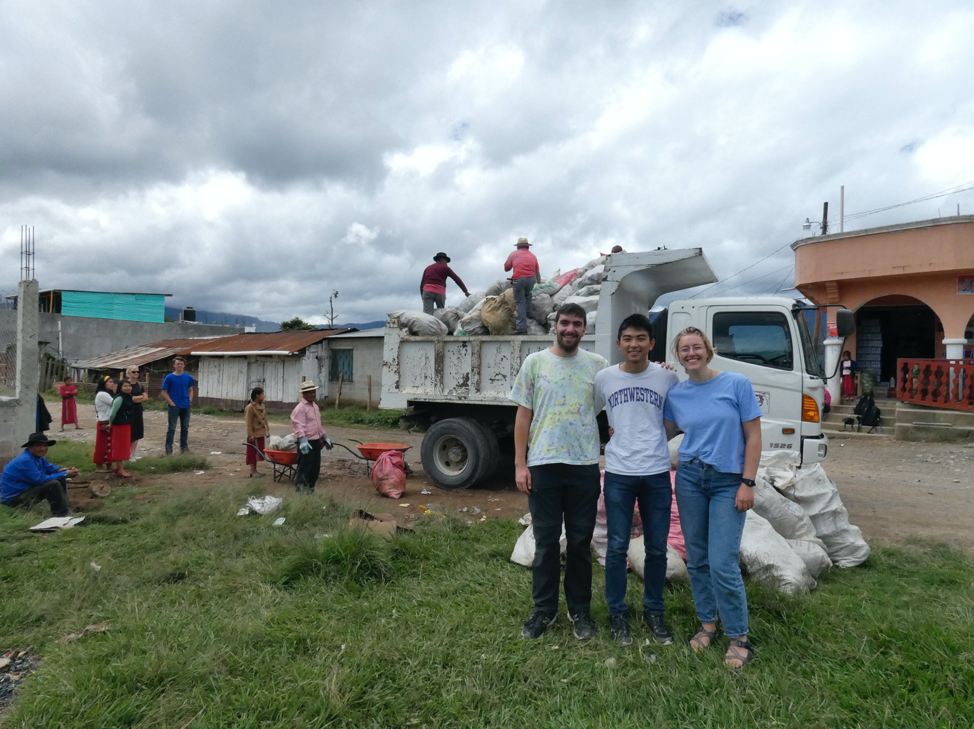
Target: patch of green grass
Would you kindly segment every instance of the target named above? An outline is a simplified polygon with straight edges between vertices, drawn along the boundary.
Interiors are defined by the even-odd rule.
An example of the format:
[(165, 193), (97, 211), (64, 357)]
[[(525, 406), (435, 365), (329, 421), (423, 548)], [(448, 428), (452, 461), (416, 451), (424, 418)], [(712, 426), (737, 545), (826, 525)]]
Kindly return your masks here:
[[(423, 517), (414, 531), (387, 541), (347, 527), (350, 508), (315, 495), (287, 493), (280, 511), (264, 516), (234, 516), (249, 495), (261, 495), (260, 485), (248, 483), (157, 493), (152, 502), (134, 501), (128, 493), (113, 494), (81, 527), (43, 536), (26, 532), (35, 515), (0, 507), (0, 649), (28, 647), (41, 656), (40, 669), (23, 681), (3, 727), (195, 726), (666, 727), (966, 727), (974, 724), (974, 573), (971, 560), (943, 545), (917, 541), (898, 548), (877, 545), (865, 566), (824, 574), (816, 591), (791, 597), (748, 583), (754, 661), (740, 673), (722, 665), (722, 646), (694, 655), (685, 644), (696, 623), (688, 585), (666, 586), (667, 619), (679, 642), (673, 646), (643, 645), (648, 632), (634, 619), (635, 645), (623, 649), (609, 639), (601, 568), (595, 567), (593, 613), (600, 628), (596, 639), (582, 644), (573, 638), (563, 612), (541, 640), (525, 641), (517, 633), (530, 608), (531, 572), (507, 561), (520, 527), (511, 521), (464, 522)], [(63, 644), (56, 638), (105, 620), (110, 630)], [(638, 607), (642, 584), (631, 577), (628, 602)]]
[(210, 466), (209, 461), (203, 456), (190, 453), (174, 454), (170, 456), (144, 456), (133, 462), (126, 462), (126, 470), (143, 473), (149, 473), (160, 474), (190, 471), (207, 470)]
[(322, 408), (322, 421), (326, 424), (341, 426), (355, 426), (379, 428), (398, 428), (400, 418), (404, 415), (404, 411), (398, 410), (380, 410), (376, 408), (369, 410), (360, 406), (345, 406), (340, 408), (326, 407)]

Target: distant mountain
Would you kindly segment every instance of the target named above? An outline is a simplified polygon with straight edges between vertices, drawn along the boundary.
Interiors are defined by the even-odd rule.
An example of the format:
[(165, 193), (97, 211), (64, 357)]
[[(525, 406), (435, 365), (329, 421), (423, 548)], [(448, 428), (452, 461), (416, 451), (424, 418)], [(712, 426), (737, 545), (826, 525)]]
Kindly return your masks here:
[(350, 327), (362, 330), (378, 328), (385, 326), (385, 320), (378, 320), (364, 323), (349, 323), (335, 324), (335, 327)]
[[(233, 326), (255, 326), (257, 332), (275, 332), (280, 330), (280, 323), (262, 320), (257, 317), (195, 309), (196, 321), (200, 323), (228, 325)], [(349, 327), (361, 330), (381, 327), (385, 326), (385, 319), (363, 323), (336, 323), (335, 327)], [(183, 312), (182, 308), (166, 306), (164, 315), (171, 320), (177, 320)], [(318, 325), (320, 329), (328, 328), (324, 325)]]
[[(257, 332), (275, 332), (280, 330), (280, 323), (261, 320), (257, 317), (219, 312), (213, 312), (195, 309), (196, 321), (200, 323), (217, 324), (235, 326), (255, 326)], [(182, 308), (165, 306), (165, 317), (176, 321), (183, 312)]]

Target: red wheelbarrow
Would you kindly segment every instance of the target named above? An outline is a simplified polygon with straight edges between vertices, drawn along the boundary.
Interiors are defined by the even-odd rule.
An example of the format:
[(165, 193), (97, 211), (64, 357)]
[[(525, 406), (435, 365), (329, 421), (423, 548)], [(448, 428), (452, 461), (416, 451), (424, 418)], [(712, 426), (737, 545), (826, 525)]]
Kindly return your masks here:
[(272, 465), (273, 471), (273, 479), (275, 482), (280, 481), (284, 478), (293, 481), (296, 475), (297, 451), (292, 450), (260, 449), (254, 444), (246, 441), (243, 445), (253, 449)]
[[(412, 447), (408, 444), (398, 443), (380, 442), (362, 443), (354, 439), (348, 439), (357, 444), (358, 454), (343, 443), (333, 441), (333, 445), (340, 446), (353, 455), (357, 459), (366, 461), (367, 471), (367, 475), (371, 476), (371, 471), (375, 461), (383, 453), (389, 451), (399, 451), (404, 453)], [(405, 469), (407, 474), (412, 473), (410, 468), (404, 461)]]

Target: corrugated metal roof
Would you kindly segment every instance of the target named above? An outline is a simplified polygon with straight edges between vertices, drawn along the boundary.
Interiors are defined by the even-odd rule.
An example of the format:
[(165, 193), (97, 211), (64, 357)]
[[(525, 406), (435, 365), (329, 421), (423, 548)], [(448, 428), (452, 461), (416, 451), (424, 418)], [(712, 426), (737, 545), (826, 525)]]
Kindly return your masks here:
[(199, 346), (194, 346), (191, 351), (204, 356), (211, 354), (215, 356), (225, 356), (237, 353), (253, 353), (263, 351), (296, 353), (328, 337), (338, 334), (355, 331), (354, 328), (337, 328), (333, 329), (290, 331), (267, 333), (244, 333), (220, 338)]
[(207, 337), (201, 338), (167, 339), (126, 348), (77, 362), (71, 366), (81, 369), (123, 369), (129, 366), (138, 366), (170, 357), (176, 354), (187, 354), (196, 347), (203, 346), (220, 337)]

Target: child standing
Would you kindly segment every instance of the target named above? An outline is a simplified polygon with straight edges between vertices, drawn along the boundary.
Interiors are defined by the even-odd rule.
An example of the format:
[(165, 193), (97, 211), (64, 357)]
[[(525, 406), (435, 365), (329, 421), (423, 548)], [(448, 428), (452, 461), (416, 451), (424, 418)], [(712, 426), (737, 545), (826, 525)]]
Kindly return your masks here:
[(843, 351), (841, 362), (841, 391), (843, 399), (849, 399), (854, 398), (856, 393), (855, 378), (855, 374), (858, 369), (857, 362), (852, 359), (850, 350)]
[(251, 391), (250, 401), (244, 410), (247, 433), (247, 442), (257, 448), (246, 448), (245, 462), (249, 465), (250, 471), (249, 477), (261, 477), (265, 474), (257, 473), (257, 462), (264, 460), (262, 453), (265, 446), (265, 437), (270, 434), (264, 403), (265, 395), (263, 388), (257, 387)]

